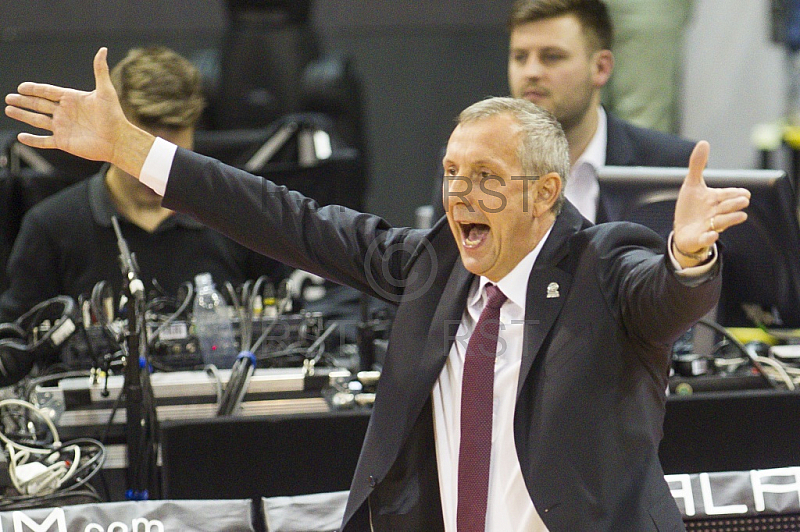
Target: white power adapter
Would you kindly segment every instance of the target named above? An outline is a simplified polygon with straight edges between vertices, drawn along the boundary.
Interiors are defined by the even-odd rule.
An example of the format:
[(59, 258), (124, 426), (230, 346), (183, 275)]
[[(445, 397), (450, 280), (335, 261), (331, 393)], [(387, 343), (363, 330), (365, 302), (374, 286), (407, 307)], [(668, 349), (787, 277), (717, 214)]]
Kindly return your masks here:
[(51, 493), (57, 489), (61, 483), (61, 479), (67, 471), (67, 464), (63, 460), (47, 466), (39, 462), (33, 462), (21, 465), (14, 469), (18, 485), (24, 492), (30, 495), (43, 495)]
[(48, 467), (39, 462), (32, 462), (20, 465), (14, 468), (15, 476), (20, 485), (25, 485), (33, 479), (43, 474), (48, 468)]

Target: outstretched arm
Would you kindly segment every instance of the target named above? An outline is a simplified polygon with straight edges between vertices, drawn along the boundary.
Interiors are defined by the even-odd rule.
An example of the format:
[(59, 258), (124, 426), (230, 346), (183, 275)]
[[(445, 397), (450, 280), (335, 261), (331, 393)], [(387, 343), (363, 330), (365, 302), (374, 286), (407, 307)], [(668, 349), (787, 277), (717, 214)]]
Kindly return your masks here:
[(132, 124), (125, 116), (110, 78), (107, 60), (107, 48), (99, 48), (94, 60), (95, 91), (87, 92), (45, 84), (26, 82), (18, 86), (18, 93), (7, 94), (5, 112), (7, 116), (35, 127), (51, 132), (51, 135), (36, 135), (21, 132), (18, 137), (20, 142), (32, 147), (50, 149), (56, 148), (86, 159), (110, 162), (130, 174), (138, 177), (151, 146), (155, 140), (153, 136)]
[(750, 192), (742, 188), (710, 188), (706, 186), (702, 173), (708, 161), (709, 145), (707, 141), (699, 141), (695, 147), (691, 156), (687, 175), (680, 190), (676, 204), (674, 220), (674, 232), (672, 242), (672, 252), (682, 267), (692, 267), (704, 262), (708, 255), (709, 249), (719, 238), (719, 234), (730, 227), (744, 222), (747, 216), (744, 210), (749, 204)]

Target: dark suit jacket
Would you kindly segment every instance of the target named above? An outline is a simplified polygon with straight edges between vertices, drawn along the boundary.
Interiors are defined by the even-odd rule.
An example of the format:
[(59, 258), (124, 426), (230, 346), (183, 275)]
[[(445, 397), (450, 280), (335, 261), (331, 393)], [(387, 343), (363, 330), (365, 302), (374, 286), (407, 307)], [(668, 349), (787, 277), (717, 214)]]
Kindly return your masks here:
[[(671, 342), (715, 305), (720, 290), (717, 272), (692, 286), (678, 279), (662, 253), (664, 242), (648, 229), (630, 224), (590, 225), (567, 203), (533, 267), (528, 286), (525, 334), (514, 424), (517, 453), (530, 497), (551, 532), (601, 531), (634, 532), (683, 530), (682, 520), (656, 455), (662, 432)], [(344, 521), (344, 531), (369, 530), (369, 517), (375, 530), (432, 531), (443, 530), (432, 423), (431, 390), (445, 362), (463, 312), (473, 275), (465, 270), (448, 226), (442, 221), (430, 231), (393, 228), (378, 217), (337, 207), (318, 208), (308, 198), (179, 148), (174, 163), (163, 204), (192, 215), (254, 249), (284, 262), (398, 303), (377, 398), (352, 484)], [(546, 298), (549, 284), (557, 282), (559, 297)]]
[(694, 147), (695, 143), (677, 136), (636, 126), (607, 112), (607, 134), (606, 165), (629, 166), (648, 166), (665, 167), (688, 166), (689, 158)]
[[(658, 131), (639, 127), (607, 113), (607, 135), (606, 166), (687, 167), (695, 143), (689, 141), (680, 137)], [(616, 203), (622, 199), (605, 196), (601, 190), (596, 218), (597, 223), (608, 221), (607, 213), (619, 212), (621, 206)]]
[[(615, 166), (687, 167), (695, 143), (678, 136), (640, 127), (619, 118), (607, 111), (607, 132), (606, 165)], [(434, 208), (433, 220), (437, 220), (445, 215), (442, 203), (442, 183), (443, 171), (439, 163), (438, 172), (434, 179), (434, 189), (432, 195), (432, 204)], [(602, 197), (597, 216), (597, 222), (605, 221), (605, 209)], [(440, 163), (444, 155), (444, 149), (440, 154), (438, 162)]]

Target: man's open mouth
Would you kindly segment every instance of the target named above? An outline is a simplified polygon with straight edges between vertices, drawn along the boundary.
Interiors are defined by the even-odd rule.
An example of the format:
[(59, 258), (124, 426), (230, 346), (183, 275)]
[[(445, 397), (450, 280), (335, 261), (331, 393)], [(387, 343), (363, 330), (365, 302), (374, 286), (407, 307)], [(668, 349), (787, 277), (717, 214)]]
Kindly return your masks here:
[(462, 241), (465, 247), (471, 248), (476, 247), (482, 243), (486, 238), (490, 231), (490, 227), (486, 224), (474, 223), (460, 223), (462, 234)]

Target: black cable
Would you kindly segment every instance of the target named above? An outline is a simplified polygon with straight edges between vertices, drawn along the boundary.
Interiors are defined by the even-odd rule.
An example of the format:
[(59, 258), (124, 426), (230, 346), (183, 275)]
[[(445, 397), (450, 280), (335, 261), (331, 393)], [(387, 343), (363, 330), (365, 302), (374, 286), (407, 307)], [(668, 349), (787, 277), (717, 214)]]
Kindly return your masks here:
[(240, 343), (241, 351), (251, 351), (253, 328), (253, 310), (251, 294), (258, 289), (258, 280), (254, 286), (249, 279), (242, 285), (241, 298), (241, 304), (238, 310), (240, 318)]
[(101, 444), (105, 444), (109, 435), (113, 422), (115, 416), (118, 410), (123, 398), (124, 394), (124, 390), (120, 390), (114, 402), (110, 413), (109, 418), (105, 426), (100, 439)]
[(298, 356), (304, 358), (306, 358), (308, 354), (306, 347), (300, 345), (296, 342), (279, 351), (273, 351), (264, 355), (258, 355), (256, 360), (262, 361), (273, 360), (273, 359), (291, 356)]
[(233, 366), (229, 380), (224, 391), (217, 410), (217, 416), (225, 416), (233, 414), (239, 405), (246, 392), (247, 386), (256, 366), (256, 357), (250, 352), (242, 352), (238, 356)]
[(105, 311), (103, 298), (111, 298), (113, 303), (113, 295), (110, 287), (106, 281), (100, 281), (94, 285), (90, 298), (90, 307), (102, 331), (112, 343), (125, 353), (127, 348), (122, 341), (117, 337), (117, 333), (111, 328), (111, 323), (113, 316), (108, 316)]
[(254, 353), (277, 324), (279, 318), (286, 306), (283, 304), (279, 304), (273, 321), (264, 330), (251, 348), (253, 323), (254, 318), (253, 311), (256, 305), (257, 298), (261, 297), (262, 285), (270, 279), (267, 275), (261, 275), (251, 287), (249, 280), (242, 286), (242, 307), (240, 313), (240, 327), (242, 351), (233, 366), (229, 380), (221, 398), (217, 412), (217, 416), (231, 415), (241, 403), (246, 393), (247, 387), (257, 365), (257, 359)]
[(312, 345), (307, 348), (306, 352), (309, 357), (315, 349), (319, 349), (319, 351), (312, 361), (315, 365), (319, 361), (324, 353), (324, 342), (327, 338), (331, 334), (338, 328), (338, 323), (332, 322), (323, 332), (312, 344)]
[(83, 490), (79, 491), (57, 492), (42, 496), (13, 496), (0, 498), (0, 510), (4, 511), (21, 510), (49, 507), (63, 505), (65, 501), (72, 501), (77, 498), (84, 497), (90, 500), (90, 502), (100, 503), (104, 502), (97, 492), (95, 488), (89, 485)]
[(109, 502), (111, 499), (110, 489), (106, 478), (105, 471), (101, 469), (98, 475), (98, 479), (101, 485), (104, 495), (105, 495), (104, 500)]
[(259, 337), (255, 343), (251, 347), (250, 351), (254, 353), (257, 352), (263, 342), (276, 326), (278, 322), (278, 318), (280, 317), (280, 313), (274, 317), (272, 322), (264, 329)]
[(183, 362), (179, 361), (176, 366), (171, 366), (162, 362), (155, 357), (152, 357), (149, 362), (153, 369), (159, 372), (171, 372), (192, 370), (197, 371), (203, 370), (205, 366), (204, 364), (200, 363), (189, 366)]
[(120, 361), (125, 357), (124, 353), (121, 349), (113, 353), (107, 353), (104, 357), (103, 365), (101, 366), (100, 370), (105, 376), (103, 388), (101, 391), (101, 396), (105, 398), (109, 396), (108, 384), (109, 378), (112, 372), (112, 365), (115, 360)]
[(743, 344), (722, 326), (712, 321), (701, 319), (698, 323), (708, 327), (719, 333), (740, 351), (745, 357), (751, 361), (757, 372), (760, 376), (771, 388), (780, 389), (776, 382), (769, 378), (763, 366), (755, 354), (751, 353)]
[[(47, 457), (63, 452), (63, 449), (75, 445), (86, 445), (97, 448), (97, 452), (93, 455), (84, 463), (77, 468), (74, 477), (80, 479), (64, 488), (59, 488), (63, 491), (75, 489), (84, 485), (99, 472), (105, 462), (106, 455), (104, 446), (100, 441), (89, 438), (78, 438), (63, 443), (59, 449), (54, 449), (40, 461), (46, 461)], [(88, 470), (89, 472), (86, 476), (78, 478), (78, 472)], [(85, 458), (81, 456), (81, 462)]]
[[(85, 323), (83, 309), (86, 302), (84, 294), (81, 294), (78, 299), (78, 307), (81, 318), (80, 334), (81, 334), (84, 340), (88, 354), (92, 361), (92, 365), (96, 368), (100, 366), (101, 360), (88, 333), (87, 327), (91, 326), (91, 323)], [(90, 308), (91, 310), (91, 302), (89, 302)]]

